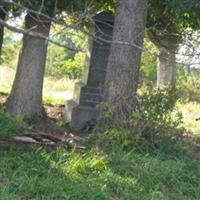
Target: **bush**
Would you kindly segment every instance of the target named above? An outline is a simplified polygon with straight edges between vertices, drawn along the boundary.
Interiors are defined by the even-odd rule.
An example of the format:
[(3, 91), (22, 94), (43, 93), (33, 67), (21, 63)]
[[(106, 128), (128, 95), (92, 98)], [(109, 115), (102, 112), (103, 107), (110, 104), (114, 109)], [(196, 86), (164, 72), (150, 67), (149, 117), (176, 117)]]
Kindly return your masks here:
[(47, 60), (47, 64), (46, 75), (49, 76), (53, 76), (58, 78), (65, 77), (69, 78), (70, 79), (80, 79), (81, 77), (84, 64), (85, 55), (82, 53), (78, 53), (71, 55), (69, 53), (66, 49), (53, 45), (49, 45), (48, 52)]
[(19, 52), (20, 47), (20, 43), (19, 42), (14, 44), (8, 45), (6, 45), (3, 47), (2, 60), (0, 64), (8, 65), (11, 68), (15, 69), (17, 65), (18, 54)]
[(186, 102), (200, 102), (200, 69), (196, 68), (192, 68), (190, 72), (186, 71), (186, 70), (183, 65), (178, 65), (177, 68), (177, 78), (178, 76), (177, 83), (177, 88), (180, 92), (181, 96), (180, 100), (185, 103)]
[[(147, 49), (148, 52), (143, 52), (141, 60), (140, 73), (139, 83), (139, 87), (144, 87), (144, 86), (151, 89), (156, 85), (156, 81), (157, 77), (156, 78), (157, 66), (157, 56), (156, 56), (158, 51), (155, 45), (147, 38), (145, 38), (144, 43), (144, 48)], [(149, 53), (150, 52), (152, 53)]]
[(163, 89), (161, 90), (155, 90), (150, 93), (146, 93), (138, 97), (138, 101), (133, 113), (125, 119), (120, 121), (113, 121), (113, 116), (116, 110), (113, 106), (102, 105), (106, 107), (104, 114), (103, 119), (106, 123), (104, 130), (104, 134), (102, 134), (101, 139), (105, 145), (116, 147), (128, 148), (131, 147), (136, 146), (142, 143), (146, 143), (154, 148), (158, 146), (159, 141), (165, 137), (172, 137), (175, 132), (176, 128), (179, 127), (182, 121), (182, 115), (179, 113), (172, 114), (178, 97), (178, 92), (174, 89)]

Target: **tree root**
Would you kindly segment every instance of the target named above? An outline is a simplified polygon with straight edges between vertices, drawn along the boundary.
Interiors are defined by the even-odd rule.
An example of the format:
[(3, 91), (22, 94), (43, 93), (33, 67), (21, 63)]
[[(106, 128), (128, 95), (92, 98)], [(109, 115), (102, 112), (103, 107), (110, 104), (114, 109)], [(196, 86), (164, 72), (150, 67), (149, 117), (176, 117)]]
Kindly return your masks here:
[(84, 150), (85, 148), (81, 143), (83, 142), (83, 138), (74, 135), (70, 133), (69, 134), (65, 133), (65, 134), (61, 136), (51, 134), (31, 132), (31, 133), (9, 136), (4, 135), (0, 136), (0, 150), (8, 150), (13, 146), (17, 147), (28, 148), (26, 147), (35, 148), (42, 147), (49, 151), (53, 151), (57, 149), (58, 147), (62, 147), (67, 149), (71, 149)]

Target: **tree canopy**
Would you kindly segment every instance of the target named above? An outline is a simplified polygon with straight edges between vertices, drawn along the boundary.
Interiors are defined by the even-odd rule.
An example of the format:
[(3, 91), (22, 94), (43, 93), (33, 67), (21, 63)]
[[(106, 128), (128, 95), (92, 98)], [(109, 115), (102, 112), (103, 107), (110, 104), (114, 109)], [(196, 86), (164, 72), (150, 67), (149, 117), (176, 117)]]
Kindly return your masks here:
[(198, 0), (190, 0), (192, 1), (184, 0), (150, 0), (149, 3), (148, 18), (147, 25), (148, 31), (151, 36), (153, 36), (155, 42), (159, 45), (159, 44), (163, 37), (169, 36), (178, 38), (180, 39), (187, 28), (198, 29), (200, 28), (200, 15), (199, 8), (200, 10), (200, 5)]

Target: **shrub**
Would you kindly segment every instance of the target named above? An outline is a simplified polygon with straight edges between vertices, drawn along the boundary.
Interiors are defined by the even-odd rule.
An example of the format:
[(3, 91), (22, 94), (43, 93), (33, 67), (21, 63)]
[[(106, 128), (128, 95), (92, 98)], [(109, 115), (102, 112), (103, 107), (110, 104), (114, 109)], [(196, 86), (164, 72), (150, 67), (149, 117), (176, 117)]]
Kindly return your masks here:
[(49, 76), (53, 76), (58, 78), (65, 77), (69, 78), (70, 79), (80, 79), (81, 77), (82, 72), (84, 64), (85, 55), (82, 53), (78, 53), (71, 55), (69, 53), (66, 49), (53, 45), (49, 45), (49, 47), (47, 59), (47, 66), (46, 75)]
[(142, 142), (147, 143), (152, 147), (157, 147), (158, 143), (161, 138), (174, 136), (174, 130), (179, 127), (182, 121), (182, 115), (179, 113), (172, 114), (178, 97), (178, 92), (174, 89), (163, 89), (161, 90), (155, 90), (150, 93), (146, 93), (138, 97), (137, 103), (133, 113), (129, 116), (127, 116), (124, 120), (118, 121), (113, 121), (113, 116), (116, 110), (115, 107), (107, 105), (103, 105), (105, 110), (104, 114), (103, 119), (106, 124), (103, 128), (104, 132), (100, 137), (104, 144), (110, 146), (120, 146), (123, 148), (128, 148), (131, 146), (137, 146)]
[(182, 66), (178, 66), (177, 75), (178, 76), (177, 87), (180, 92), (181, 96), (181, 98), (180, 100), (185, 103), (186, 102), (191, 102), (189, 101), (198, 102), (200, 101), (200, 78), (199, 80), (200, 70), (197, 68), (191, 69), (191, 71), (190, 73), (185, 70)]

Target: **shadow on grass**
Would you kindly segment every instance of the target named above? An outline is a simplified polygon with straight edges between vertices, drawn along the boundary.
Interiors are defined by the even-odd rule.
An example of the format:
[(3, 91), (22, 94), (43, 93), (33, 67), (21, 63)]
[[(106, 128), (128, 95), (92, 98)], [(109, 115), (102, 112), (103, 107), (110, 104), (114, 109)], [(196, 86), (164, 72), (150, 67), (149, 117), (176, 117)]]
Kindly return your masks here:
[(97, 151), (89, 149), (84, 153), (80, 153), (60, 149), (53, 153), (48, 153), (41, 149), (35, 151), (29, 150), (27, 152), (15, 149), (5, 152), (0, 152), (0, 199), (9, 200), (21, 199), (52, 200), (68, 199), (73, 200), (108, 200), (112, 199), (127, 200), (155, 200), (159, 199), (164, 200), (194, 200), (200, 199), (200, 166), (198, 161), (190, 160), (181, 149), (181, 153), (176, 152), (172, 155), (169, 151), (156, 151), (139, 153), (133, 150), (120, 150), (120, 147), (117, 151)]
[[(62, 199), (107, 199), (107, 196), (101, 190), (100, 185), (94, 181), (94, 174), (98, 175), (97, 171), (95, 171), (95, 159), (89, 156), (86, 158), (82, 155), (72, 152), (68, 152), (63, 150), (59, 150), (53, 154), (46, 153), (44, 150), (30, 151), (26, 152), (14, 149), (7, 152), (0, 152), (1, 161), (0, 164), (0, 173), (1, 177), (0, 186), (0, 199), (8, 200), (21, 199), (45, 199), (49, 200)], [(98, 163), (102, 160), (98, 158)]]
[[(104, 145), (100, 147), (103, 151), (109, 154), (109, 161), (108, 165), (114, 176), (122, 177), (128, 181), (132, 181), (132, 188), (130, 188), (126, 191), (128, 187), (124, 184), (120, 185), (116, 183), (118, 186), (113, 187), (115, 192), (119, 188), (120, 199), (145, 199), (182, 200), (200, 199), (200, 137), (188, 133), (184, 133), (184, 129), (174, 129), (174, 134), (170, 133), (164, 137), (163, 136), (158, 139), (157, 147), (152, 149), (146, 144), (141, 144), (132, 150), (131, 150), (130, 146), (126, 146), (121, 151), (120, 148), (116, 148), (116, 144), (112, 147), (114, 137), (110, 144), (105, 141)], [(199, 157), (194, 157), (195, 150), (198, 153)], [(129, 196), (125, 195), (129, 193)], [(115, 180), (114, 178), (110, 180)]]

